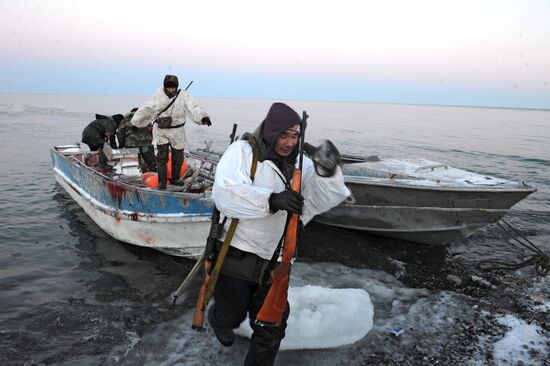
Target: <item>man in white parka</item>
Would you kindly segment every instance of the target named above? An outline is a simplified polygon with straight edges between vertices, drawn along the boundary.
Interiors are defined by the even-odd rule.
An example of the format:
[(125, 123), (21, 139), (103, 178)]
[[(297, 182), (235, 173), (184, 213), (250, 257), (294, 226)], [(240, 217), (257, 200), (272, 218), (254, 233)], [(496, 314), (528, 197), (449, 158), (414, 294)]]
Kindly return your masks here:
[[(184, 126), (188, 115), (195, 123), (210, 126), (211, 122), (209, 116), (197, 101), (185, 91), (177, 90), (179, 83), (176, 75), (166, 75), (164, 79), (163, 88), (159, 88), (151, 98), (147, 100), (143, 106), (137, 110), (131, 120), (132, 125), (139, 128), (145, 128), (153, 122), (153, 145), (157, 146), (157, 166), (159, 185), (160, 190), (166, 189), (167, 173), (168, 151), (171, 146), (172, 152), (172, 184), (183, 185), (179, 180), (181, 168), (184, 158), (184, 151), (186, 139)], [(167, 126), (162, 127), (153, 121), (158, 117), (164, 118), (168, 121)]]
[[(284, 336), (289, 312), (288, 302), (279, 327), (255, 325), (253, 321), (261, 307), (271, 285), (271, 280), (268, 273), (273, 264), (274, 254), (284, 234), (288, 213), (300, 213), (304, 225), (316, 215), (326, 211), (342, 202), (350, 193), (345, 184), (337, 158), (325, 153), (324, 169), (318, 169), (309, 157), (304, 157), (302, 171), (302, 194), (293, 192), (290, 187), (292, 175), (297, 159), (301, 119), (295, 111), (284, 103), (273, 103), (265, 119), (254, 133), (259, 149), (259, 158), (253, 182), (250, 176), (253, 157), (253, 147), (244, 138), (231, 144), (218, 163), (213, 190), (214, 201), (222, 216), (240, 219), (214, 289), (214, 302), (209, 311), (208, 318), (218, 340), (225, 346), (230, 346), (234, 341), (233, 329), (238, 327), (248, 313), (253, 331), (245, 365), (272, 365)], [(228, 221), (219, 240), (223, 241), (229, 226)]]

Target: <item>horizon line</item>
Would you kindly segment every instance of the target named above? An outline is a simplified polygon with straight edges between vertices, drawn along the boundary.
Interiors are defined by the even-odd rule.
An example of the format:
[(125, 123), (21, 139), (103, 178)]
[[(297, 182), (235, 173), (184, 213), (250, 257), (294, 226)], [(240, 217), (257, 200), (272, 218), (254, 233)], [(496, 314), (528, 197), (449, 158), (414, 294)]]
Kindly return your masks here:
[[(248, 97), (216, 96), (192, 95), (196, 98), (227, 99), (245, 100), (249, 99), (256, 100), (267, 100), (274, 99), (292, 101), (325, 102), (336, 102), (373, 104), (394, 105), (417, 106), (447, 107), (468, 108), (500, 109), (519, 110), (537, 111), (550, 112), (550, 107), (546, 108), (540, 107), (522, 107), (506, 106), (484, 105), (449, 104), (418, 103), (396, 102), (371, 101), (365, 100), (326, 99), (282, 98)], [(73, 93), (58, 93), (36, 92), (8, 92), (0, 91), (0, 94), (11, 95), (58, 95), (91, 96), (98, 96), (107, 97), (111, 96), (116, 97), (150, 97), (150, 95), (138, 95), (116, 94)]]

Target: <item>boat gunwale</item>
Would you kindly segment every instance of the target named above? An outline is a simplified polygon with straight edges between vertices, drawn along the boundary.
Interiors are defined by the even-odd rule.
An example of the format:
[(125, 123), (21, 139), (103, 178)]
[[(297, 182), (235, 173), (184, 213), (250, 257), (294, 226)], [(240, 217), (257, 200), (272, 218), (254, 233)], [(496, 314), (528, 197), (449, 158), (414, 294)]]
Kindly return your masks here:
[[(90, 172), (113, 184), (118, 185), (126, 189), (134, 190), (157, 194), (164, 195), (174, 195), (192, 199), (212, 201), (212, 197), (205, 192), (199, 193), (164, 190), (153, 190), (149, 188), (137, 186), (121, 180), (117, 180), (109, 176), (104, 174), (89, 166), (74, 156), (79, 154), (86, 155), (90, 155), (90, 152), (83, 151), (77, 152), (72, 152), (68, 154), (60, 152), (53, 147), (50, 151), (57, 154), (61, 157), (69, 162), (76, 163), (82, 168), (86, 169)], [(55, 165), (52, 169), (56, 169)]]
[(149, 223), (168, 223), (191, 222), (195, 222), (210, 221), (210, 215), (192, 214), (151, 214), (138, 211), (132, 211), (122, 210), (103, 204), (92, 197), (80, 187), (76, 185), (60, 170), (56, 167), (53, 168), (55, 174), (80, 196), (84, 198), (87, 202), (97, 210), (115, 218), (133, 221), (141, 221)]
[[(493, 185), (480, 185), (469, 187), (467, 186), (463, 187), (455, 185), (446, 187), (442, 186), (428, 185), (415, 185), (399, 182), (399, 179), (383, 178), (361, 177), (356, 176), (344, 175), (344, 180), (346, 184), (350, 183), (364, 185), (370, 185), (388, 187), (413, 189), (418, 190), (441, 191), (489, 192), (501, 193), (524, 193), (528, 192), (532, 193), (537, 192), (537, 189), (522, 182), (523, 183), (513, 182), (519, 185), (518, 187), (512, 187), (500, 188), (503, 186)], [(374, 181), (371, 179), (378, 179), (382, 181)], [(521, 184), (525, 185), (523, 187), (519, 186)]]

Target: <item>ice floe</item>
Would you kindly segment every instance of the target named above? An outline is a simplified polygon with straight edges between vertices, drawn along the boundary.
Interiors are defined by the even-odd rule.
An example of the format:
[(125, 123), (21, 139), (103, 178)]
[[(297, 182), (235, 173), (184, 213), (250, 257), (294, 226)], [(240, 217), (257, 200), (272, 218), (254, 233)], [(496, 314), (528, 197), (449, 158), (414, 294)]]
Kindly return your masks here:
[[(361, 339), (372, 329), (374, 309), (368, 293), (363, 289), (335, 289), (309, 285), (304, 287), (290, 288), (288, 296), (291, 312), (287, 324), (286, 335), (281, 344), (281, 350), (328, 348), (340, 346), (353, 343)], [(252, 332), (247, 318), (236, 331), (238, 335), (250, 337)]]

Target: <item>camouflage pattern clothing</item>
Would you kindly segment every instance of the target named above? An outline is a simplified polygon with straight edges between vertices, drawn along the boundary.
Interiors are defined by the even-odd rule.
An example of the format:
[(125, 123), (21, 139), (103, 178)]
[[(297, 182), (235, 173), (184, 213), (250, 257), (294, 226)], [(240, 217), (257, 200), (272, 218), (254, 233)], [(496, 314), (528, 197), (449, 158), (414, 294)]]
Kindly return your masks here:
[[(160, 117), (172, 117), (171, 128), (161, 129), (156, 122), (153, 126), (153, 144), (156, 145), (170, 144), (171, 148), (176, 149), (184, 149), (186, 144), (186, 140), (184, 124), (188, 117), (198, 125), (205, 124), (202, 120), (209, 116), (200, 104), (191, 96), (187, 92), (182, 90), (172, 105), (167, 110), (160, 114)], [(160, 112), (171, 102), (171, 98), (166, 95), (162, 87), (156, 91), (154, 95), (145, 102), (133, 116), (131, 122), (136, 127), (144, 127), (152, 123)], [(180, 127), (173, 128), (175, 125)]]
[(138, 128), (134, 126), (130, 122), (137, 108), (131, 112), (126, 114), (123, 120), (122, 120), (116, 133), (119, 144), (119, 147), (134, 148), (139, 148), (140, 168), (142, 172), (151, 171), (157, 171), (154, 152), (154, 148), (152, 144), (152, 126), (150, 125), (143, 128)]
[[(180, 169), (184, 159), (184, 151), (186, 140), (184, 125), (188, 116), (194, 123), (210, 126), (211, 122), (209, 116), (199, 103), (185, 91), (176, 91), (179, 83), (176, 75), (166, 75), (163, 84), (163, 88), (159, 88), (152, 97), (147, 100), (142, 107), (137, 110), (131, 120), (131, 125), (142, 128), (153, 123), (153, 143), (157, 149), (157, 154), (158, 190), (166, 190), (167, 176), (167, 167), (169, 150), (172, 150), (172, 173), (175, 178), (171, 180), (173, 185), (184, 185), (179, 179)], [(160, 128), (160, 122), (156, 121), (159, 116), (168, 124)]]
[(152, 146), (152, 125), (150, 124), (143, 128), (138, 128), (134, 126), (130, 122), (135, 112), (131, 112), (126, 114), (119, 127), (117, 131), (117, 136), (120, 147), (137, 147)]

